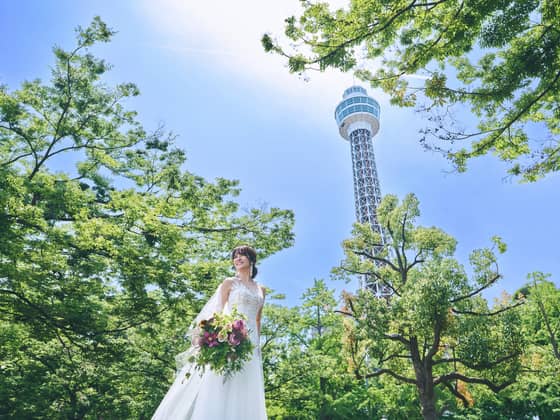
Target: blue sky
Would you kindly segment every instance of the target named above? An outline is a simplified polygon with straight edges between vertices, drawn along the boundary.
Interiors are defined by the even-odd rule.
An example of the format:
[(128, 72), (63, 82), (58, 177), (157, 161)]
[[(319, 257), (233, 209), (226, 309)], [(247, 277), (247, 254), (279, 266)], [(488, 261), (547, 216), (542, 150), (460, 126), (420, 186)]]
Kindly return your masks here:
[[(303, 291), (312, 285), (314, 278), (329, 278), (330, 269), (342, 260), (341, 241), (349, 236), (354, 217), (351, 158), (348, 144), (339, 137), (333, 114), (345, 88), (354, 83), (352, 76), (335, 72), (309, 73), (309, 82), (288, 73), (281, 58), (263, 53), (259, 40), (264, 31), (281, 35), (284, 17), (298, 12), (298, 0), (265, 0), (194, 2), (178, 0), (145, 1), (121, 0), (117, 1), (22, 0), (0, 2), (0, 82), (15, 90), (23, 80), (39, 77), (47, 80), (53, 60), (51, 46), (72, 47), (76, 25), (86, 26), (96, 14), (119, 32), (112, 42), (94, 51), (115, 66), (108, 76), (107, 83), (136, 82), (143, 95), (128, 102), (129, 108), (138, 110), (140, 119), (148, 130), (162, 122), (179, 136), (178, 144), (188, 152), (187, 169), (208, 179), (219, 177), (238, 179), (243, 190), (239, 200), (244, 207), (267, 205), (293, 209), (296, 216), (296, 245), (261, 262), (259, 280), (288, 297), (286, 303), (295, 304)], [(560, 284), (560, 253), (557, 248), (560, 231), (558, 220), (560, 176), (556, 174), (532, 184), (504, 181), (505, 166), (490, 156), (470, 163), (467, 174), (446, 173), (451, 168), (441, 156), (422, 151), (417, 130), (425, 124), (420, 113), (391, 106), (386, 95), (364, 86), (381, 104), (381, 128), (374, 142), (382, 192), (402, 196), (412, 191), (421, 202), (421, 224), (438, 226), (458, 239), (458, 259), (466, 264), (471, 249), (489, 245), (491, 236), (499, 234), (508, 245), (508, 252), (499, 259), (504, 279), (486, 295), (491, 299), (504, 290), (513, 292), (526, 281), (526, 274), (537, 270), (550, 273), (556, 284)], [(356, 285), (337, 282), (330, 287), (353, 289)]]

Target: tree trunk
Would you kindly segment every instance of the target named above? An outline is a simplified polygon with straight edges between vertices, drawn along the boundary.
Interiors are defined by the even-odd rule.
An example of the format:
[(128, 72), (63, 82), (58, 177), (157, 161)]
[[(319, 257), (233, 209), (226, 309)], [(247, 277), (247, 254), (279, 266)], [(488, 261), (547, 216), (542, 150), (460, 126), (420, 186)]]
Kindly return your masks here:
[(425, 420), (437, 420), (438, 418), (435, 405), (435, 395), (432, 388), (431, 393), (427, 393), (423, 395), (420, 395), (420, 399), (422, 407), (422, 415)]
[(419, 396), (422, 409), (422, 415), (425, 420), (437, 420), (438, 416), (436, 410), (436, 401), (433, 382), (431, 372), (426, 372), (426, 370), (421, 368), (422, 373), (421, 377), (417, 377), (418, 383), (417, 387), (419, 392)]
[(433, 380), (433, 375), (431, 361), (427, 360), (423, 360), (420, 354), (416, 337), (411, 337), (410, 343), (411, 356), (416, 378), (416, 384), (422, 409), (422, 415), (425, 420), (437, 420), (438, 416), (436, 411), (435, 396)]

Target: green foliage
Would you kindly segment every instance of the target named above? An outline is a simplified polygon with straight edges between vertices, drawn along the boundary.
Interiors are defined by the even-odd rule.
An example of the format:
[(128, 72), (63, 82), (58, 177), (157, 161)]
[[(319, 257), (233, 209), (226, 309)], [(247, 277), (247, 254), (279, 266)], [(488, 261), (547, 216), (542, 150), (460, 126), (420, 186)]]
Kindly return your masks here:
[[(292, 244), (293, 212), (275, 208), (240, 211), (234, 198), (239, 194), (238, 182), (219, 178), (211, 182), (184, 170), (185, 153), (174, 146), (174, 136), (160, 128), (148, 133), (124, 102), (140, 92), (134, 84), (126, 83), (111, 87), (102, 79), (111, 66), (91, 54), (88, 48), (99, 42), (109, 42), (114, 32), (96, 17), (88, 28), (77, 28), (77, 46), (69, 52), (57, 46), (49, 84), (38, 80), (24, 82), (19, 90), (0, 89), (0, 292), (1, 331), (0, 366), (0, 418), (145, 418), (151, 415), (167, 388), (174, 369), (173, 357), (186, 346), (182, 336), (189, 323), (219, 283), (231, 271), (230, 250), (240, 243), (252, 243), (262, 259)], [(53, 172), (51, 162), (64, 158), (68, 169), (75, 163), (76, 171)]]
[(265, 307), (262, 332), (263, 343), (262, 348), (268, 418), (277, 419), (344, 419), (351, 418), (362, 419), (371, 418), (367, 389), (348, 372), (345, 358), (342, 352), (343, 318), (335, 312), (337, 305), (333, 293), (322, 280), (315, 280), (314, 284), (303, 294), (301, 305), (290, 308), (276, 304), (269, 304)]
[[(286, 19), (286, 36), (297, 45), (295, 52), (288, 52), (268, 34), (261, 39), (265, 50), (287, 56), (290, 71), (301, 73), (307, 68), (317, 68), (322, 71), (330, 67), (346, 71), (354, 71), (357, 76), (389, 94), (393, 104), (409, 107), (420, 104), (419, 109), (430, 114), (430, 124), (422, 130), (421, 142), (426, 148), (439, 151), (449, 158), (460, 172), (466, 170), (468, 160), (491, 152), (509, 164), (509, 174), (531, 182), (560, 169), (560, 147), (557, 142), (560, 131), (560, 27), (560, 7), (557, 1), (543, 0), (417, 1), (353, 0), (343, 9), (331, 11), (327, 3), (302, 2), (303, 12), (299, 18), (293, 17)], [(478, 129), (469, 131), (456, 122), (450, 107), (466, 104), (478, 122)], [(535, 135), (535, 126), (543, 133)]]
[(526, 372), (499, 403), (506, 405), (521, 407), (524, 413), (544, 419), (550, 419), (557, 418), (560, 414), (560, 384), (558, 380), (560, 373), (560, 351), (558, 342), (560, 331), (560, 290), (549, 280), (549, 276), (539, 272), (533, 272), (528, 277), (529, 283), (519, 292), (527, 297), (527, 303), (521, 311), (523, 331), (528, 346), (524, 349), (523, 362)]
[[(427, 228), (415, 225), (415, 220), (419, 215), (418, 200), (412, 195), (407, 195), (400, 204), (395, 196), (386, 196), (378, 207), (378, 217), (386, 236), (385, 246), (378, 253), (371, 252), (381, 239), (367, 224), (356, 224), (351, 238), (343, 242), (346, 258), (334, 272), (343, 277), (349, 273), (367, 273), (369, 281), (381, 283), (392, 292), (389, 298), (377, 298), (370, 289), (361, 290), (355, 295), (347, 294), (345, 312), (349, 317), (346, 335), (346, 347), (353, 371), (357, 378), (376, 378), (386, 376), (404, 385), (414, 385), (424, 418), (436, 418), (447, 410), (458, 410), (456, 398), (468, 407), (472, 402), (473, 389), (482, 385), (496, 393), (513, 383), (521, 367), (520, 361), (523, 345), (520, 314), (515, 308), (524, 302), (507, 296), (491, 308), (479, 293), (494, 284), (501, 277), (497, 269), (497, 259), (491, 249), (474, 250), (470, 259), (473, 274), (470, 279), (462, 266), (453, 258), (456, 240), (436, 227)], [(499, 250), (504, 250), (505, 246), (496, 236), (493, 240)]]
[(560, 324), (560, 290), (549, 279), (550, 275), (547, 275), (540, 272), (533, 272), (528, 277), (530, 283), (519, 293), (525, 293), (530, 304), (526, 309), (525, 313), (527, 318), (525, 325), (527, 330), (527, 334), (532, 337), (532, 341), (546, 349), (553, 358), (560, 362), (560, 350), (559, 346)]
[(509, 419), (511, 418), (528, 419), (538, 418), (543, 419), (556, 419), (560, 414), (560, 386), (558, 379), (560, 372), (560, 357), (557, 352), (557, 335), (560, 330), (560, 290), (542, 273), (536, 272), (529, 275), (529, 283), (518, 292), (518, 296), (525, 296), (527, 303), (520, 308), (522, 331), (525, 343), (521, 359), (522, 365), (522, 373), (516, 382), (499, 394), (491, 394), (473, 390), (473, 397), (476, 402), (475, 406), (460, 411), (453, 418), (461, 419), (476, 418)]
[(262, 330), (264, 342), (262, 348), (264, 365), (267, 409), (270, 419), (369, 419), (373, 418), (410, 419), (420, 418), (418, 410), (419, 400), (414, 388), (402, 385), (390, 377), (378, 377), (358, 380), (353, 369), (355, 353), (345, 351), (345, 346), (358, 341), (349, 339), (350, 335), (360, 333), (344, 315), (344, 308), (340, 310), (340, 302), (335, 301), (333, 291), (327, 288), (323, 280), (315, 280), (314, 285), (305, 291), (298, 306), (289, 308), (276, 303), (270, 303), (265, 307)]

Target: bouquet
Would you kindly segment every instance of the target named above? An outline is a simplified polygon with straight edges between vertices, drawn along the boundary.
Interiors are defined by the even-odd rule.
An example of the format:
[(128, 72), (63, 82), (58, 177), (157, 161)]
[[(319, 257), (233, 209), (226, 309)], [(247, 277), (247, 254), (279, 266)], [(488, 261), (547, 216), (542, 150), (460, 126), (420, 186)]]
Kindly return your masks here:
[(190, 361), (194, 363), (197, 370), (204, 371), (207, 365), (218, 374), (224, 376), (224, 381), (242, 369), (244, 363), (251, 358), (254, 347), (249, 338), (249, 332), (246, 325), (246, 317), (234, 307), (230, 314), (214, 313), (210, 319), (200, 321), (192, 343), (196, 346), (197, 351), (192, 357)]

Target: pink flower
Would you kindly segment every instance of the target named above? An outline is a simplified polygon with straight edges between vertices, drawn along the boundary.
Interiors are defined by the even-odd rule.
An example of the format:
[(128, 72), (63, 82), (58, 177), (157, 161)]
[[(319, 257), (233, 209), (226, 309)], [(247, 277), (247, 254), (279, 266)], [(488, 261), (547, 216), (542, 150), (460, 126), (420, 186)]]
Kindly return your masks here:
[(229, 344), (233, 346), (237, 346), (240, 344), (241, 340), (241, 339), (236, 336), (236, 334), (232, 334), (229, 334), (228, 339)]
[(204, 336), (202, 339), (202, 343), (207, 345), (209, 347), (214, 347), (218, 345), (219, 344), (217, 340), (217, 334), (215, 333), (210, 333), (206, 331), (204, 332)]
[(234, 330), (240, 330), (244, 328), (245, 324), (243, 320), (240, 319), (233, 322), (232, 326)]

